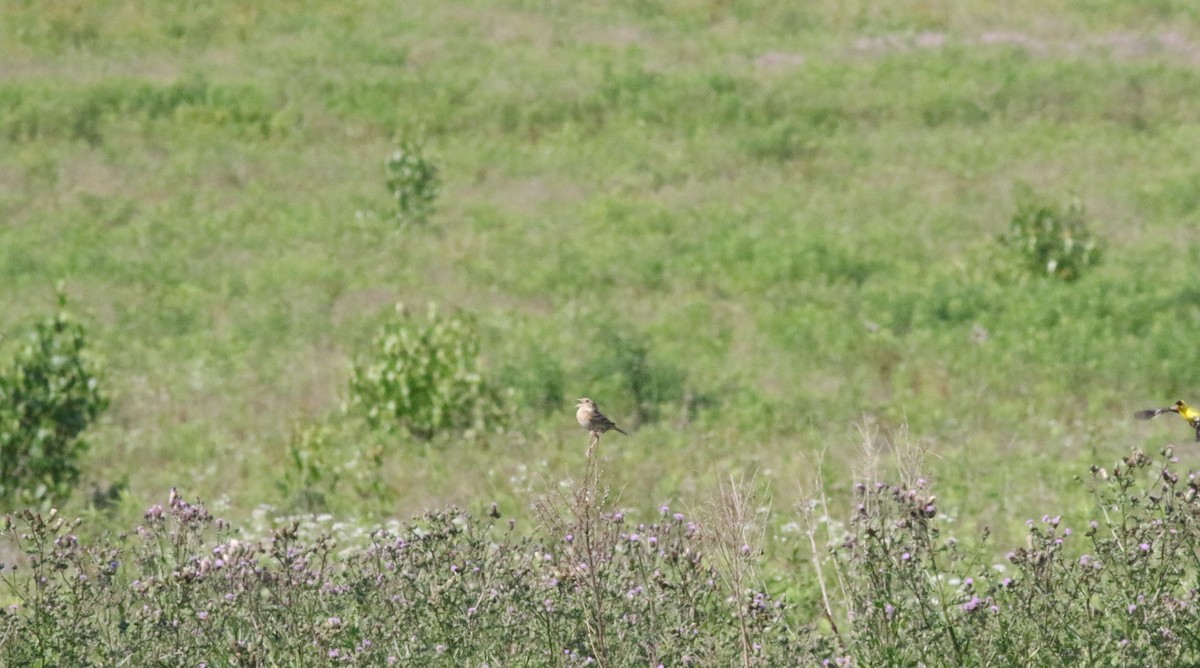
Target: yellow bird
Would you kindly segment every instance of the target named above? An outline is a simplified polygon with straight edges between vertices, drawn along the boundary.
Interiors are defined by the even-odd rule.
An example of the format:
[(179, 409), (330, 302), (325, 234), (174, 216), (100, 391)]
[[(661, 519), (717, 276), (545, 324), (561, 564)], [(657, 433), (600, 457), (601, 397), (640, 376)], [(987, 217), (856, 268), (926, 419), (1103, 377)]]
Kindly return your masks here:
[(1142, 420), (1148, 420), (1162, 414), (1170, 412), (1178, 413), (1193, 429), (1196, 434), (1196, 441), (1200, 443), (1200, 412), (1190, 406), (1180, 399), (1173, 405), (1169, 407), (1157, 409), (1150, 409), (1139, 411), (1134, 414), (1135, 418)]

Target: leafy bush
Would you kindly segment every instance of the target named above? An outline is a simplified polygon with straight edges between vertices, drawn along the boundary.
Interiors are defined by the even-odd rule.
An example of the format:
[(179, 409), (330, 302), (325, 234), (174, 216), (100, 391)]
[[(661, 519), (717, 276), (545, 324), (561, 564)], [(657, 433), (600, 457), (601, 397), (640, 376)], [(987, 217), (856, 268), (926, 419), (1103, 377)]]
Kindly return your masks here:
[(428, 440), (440, 432), (462, 430), (474, 433), (502, 427), (504, 422), (498, 395), (485, 380), (479, 368), (479, 341), (472, 319), (464, 314), (442, 318), (431, 305), (426, 324), (402, 314), (400, 321), (385, 324), (374, 339), (373, 357), (354, 366), (351, 381), (350, 408), (364, 416), (372, 428), (388, 430), (401, 428), (421, 439)]
[(387, 186), (397, 204), (396, 217), (404, 222), (424, 223), (431, 211), (440, 188), (440, 183), (437, 167), (425, 157), (422, 144), (413, 142), (405, 142), (386, 160)]
[(79, 435), (107, 408), (108, 400), (100, 389), (98, 366), (85, 355), (86, 339), (84, 328), (65, 312), (66, 300), (60, 290), (58, 313), (35, 328), (28, 341), (18, 351), (9, 368), (0, 371), (0, 503), (42, 506), (67, 497), (80, 476), (79, 460), (88, 444)]
[(351, 424), (337, 416), (320, 423), (297, 425), (293, 430), (288, 447), (288, 455), (282, 477), (277, 480), (277, 485), (289, 506), (299, 511), (310, 512), (323, 512), (338, 508), (336, 503), (348, 486), (353, 489), (352, 504), (361, 513), (365, 502), (383, 503), (389, 498), (381, 474), (384, 450), (368, 436), (351, 429)]
[(1024, 269), (1034, 275), (1047, 275), (1069, 281), (1078, 279), (1085, 270), (1099, 262), (1101, 258), (1101, 244), (1090, 232), (1084, 209), (1079, 202), (1073, 201), (1062, 207), (1035, 201), (1026, 195), (1013, 217), (1008, 231), (1000, 237), (1002, 244), (1014, 251)]
[[(622, 334), (609, 331), (601, 336), (595, 357), (588, 366), (597, 376), (589, 383), (589, 387), (602, 387), (611, 386), (614, 394), (632, 399), (635, 413), (632, 417), (632, 423), (651, 422), (657, 420), (663, 404), (683, 401), (686, 375), (674, 365), (653, 359), (648, 337), (638, 334)], [(594, 393), (603, 394), (596, 390), (588, 390)]]

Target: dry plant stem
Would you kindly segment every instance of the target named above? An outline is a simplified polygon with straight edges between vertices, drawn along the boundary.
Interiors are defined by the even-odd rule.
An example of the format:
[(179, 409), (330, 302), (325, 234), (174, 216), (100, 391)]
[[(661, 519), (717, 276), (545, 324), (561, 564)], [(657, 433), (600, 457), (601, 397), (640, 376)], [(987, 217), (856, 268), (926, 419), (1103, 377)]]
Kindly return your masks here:
[(589, 584), (592, 590), (592, 613), (587, 622), (593, 655), (601, 667), (607, 665), (606, 627), (605, 623), (603, 586), (600, 580), (601, 573), (596, 558), (604, 548), (599, 543), (600, 522), (599, 513), (601, 502), (598, 488), (600, 475), (599, 458), (590, 456), (592, 450), (599, 442), (599, 436), (594, 434), (589, 449), (589, 455), (586, 460), (584, 480), (580, 489), (576, 491), (574, 508), (575, 519), (583, 529), (584, 551), (587, 559)]
[(582, 483), (568, 496), (563, 491), (557, 490), (534, 499), (535, 511), (548, 534), (556, 536), (575, 535), (574, 541), (565, 547), (569, 562), (575, 571), (583, 571), (590, 594), (590, 605), (584, 620), (587, 631), (590, 650), (598, 666), (602, 667), (609, 665), (603, 576), (605, 553), (607, 549), (605, 529), (602, 525), (601, 512), (607, 501), (607, 491), (600, 488), (602, 473), (599, 457), (593, 457), (593, 452), (599, 441), (598, 435), (593, 433), (589, 444)]
[(711, 528), (710, 538), (713, 542), (714, 551), (718, 558), (716, 564), (717, 570), (736, 603), (735, 610), (738, 623), (743, 665), (748, 667), (754, 665), (752, 643), (747, 616), (748, 610), (743, 599), (748, 581), (753, 578), (752, 564), (742, 547), (759, 543), (749, 534), (754, 528), (753, 505), (753, 492), (746, 493), (746, 482), (736, 482), (731, 476), (728, 485), (719, 482), (718, 497), (708, 509), (708, 521), (704, 524)]
[[(816, 496), (808, 502), (802, 502), (796, 506), (807, 527), (805, 531), (808, 539), (822, 599), (822, 611), (832, 630), (836, 639), (840, 650), (845, 651), (845, 643), (834, 617), (826, 583), (822, 563), (822, 555), (818, 549), (815, 538), (816, 524), (813, 514), (814, 504), (818, 504), (822, 508), (827, 508), (827, 498), (820, 473), (824, 452), (818, 454), (817, 465), (814, 470), (818, 472), (813, 477), (812, 486), (815, 490)], [(835, 569), (841, 584), (841, 573)], [(842, 583), (843, 594), (844, 596), (844, 583)]]

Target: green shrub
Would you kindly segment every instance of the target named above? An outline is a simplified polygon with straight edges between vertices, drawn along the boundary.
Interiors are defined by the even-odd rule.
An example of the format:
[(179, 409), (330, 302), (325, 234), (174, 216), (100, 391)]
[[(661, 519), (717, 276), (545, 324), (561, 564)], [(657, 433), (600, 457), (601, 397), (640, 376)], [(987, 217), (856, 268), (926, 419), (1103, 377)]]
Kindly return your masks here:
[(471, 433), (502, 427), (503, 419), (497, 392), (486, 382), (479, 370), (479, 340), (472, 319), (464, 314), (442, 318), (431, 305), (425, 324), (405, 315), (398, 321), (385, 324), (374, 339), (372, 358), (355, 364), (352, 372), (350, 408), (364, 416), (372, 428), (385, 430), (402, 429), (421, 439), (428, 440), (440, 432), (462, 430)]
[[(596, 349), (596, 355), (589, 367), (597, 372), (598, 376), (589, 383), (589, 387), (609, 389), (618, 396), (626, 397), (633, 402), (634, 411), (633, 422), (652, 422), (658, 419), (663, 405), (682, 401), (685, 394), (686, 373), (671, 364), (657, 360), (652, 354), (648, 338), (639, 334), (625, 334), (609, 332), (603, 335)], [(596, 389), (588, 391), (600, 394)]]
[(341, 509), (335, 502), (344, 497), (344, 491), (349, 485), (354, 493), (351, 503), (360, 514), (365, 510), (363, 501), (383, 501), (388, 497), (381, 476), (383, 461), (383, 449), (375, 442), (352, 429), (348, 423), (335, 417), (325, 421), (311, 424), (301, 424), (294, 427), (288, 445), (288, 455), (282, 476), (276, 483), (288, 506), (298, 511), (309, 512), (324, 512)]
[(396, 202), (396, 218), (403, 222), (424, 223), (432, 211), (434, 202), (440, 189), (440, 181), (437, 167), (425, 157), (422, 144), (413, 142), (405, 142), (386, 160), (387, 186)]
[(1015, 252), (1021, 266), (1034, 275), (1046, 275), (1069, 281), (1079, 278), (1083, 271), (1099, 262), (1101, 258), (1101, 244), (1090, 232), (1083, 206), (1075, 200), (1061, 207), (1025, 197), (1018, 207), (1007, 232), (1001, 236), (1001, 243)]
[(0, 504), (45, 505), (68, 496), (80, 475), (78, 461), (88, 446), (80, 435), (109, 404), (100, 388), (97, 365), (85, 356), (86, 338), (84, 329), (65, 312), (66, 298), (59, 292), (59, 313), (36, 327), (29, 340), (18, 351), (9, 368), (0, 371)]

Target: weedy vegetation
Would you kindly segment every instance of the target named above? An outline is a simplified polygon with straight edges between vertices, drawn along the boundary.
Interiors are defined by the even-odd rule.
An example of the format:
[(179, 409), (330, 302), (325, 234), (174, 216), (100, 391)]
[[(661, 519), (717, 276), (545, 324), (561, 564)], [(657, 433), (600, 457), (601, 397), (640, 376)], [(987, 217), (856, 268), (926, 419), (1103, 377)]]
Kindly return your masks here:
[[(1180, 420), (1131, 421), (1132, 410), (1197, 398), (1200, 181), (1194, 176), (1200, 19), (1186, 3), (1008, 3), (1002, 16), (983, 2), (862, 3), (681, 0), (537, 5), (523, 1), (295, 3), (268, 11), (251, 3), (127, 3), (103, 1), (0, 4), (0, 457), (0, 513), (12, 515), (1, 546), (4, 661), (13, 665), (140, 664), (309, 665), (321, 661), (464, 665), (776, 665), (789, 662), (870, 665), (1184, 665), (1199, 661), (1186, 618), (1195, 602), (1191, 477), (1200, 457), (1190, 446), (1150, 459), (1192, 433)], [(591, 458), (570, 412), (577, 396), (592, 396), (631, 437), (605, 438)], [(925, 462), (863, 468), (858, 430), (887, 451), (911, 442)]]

